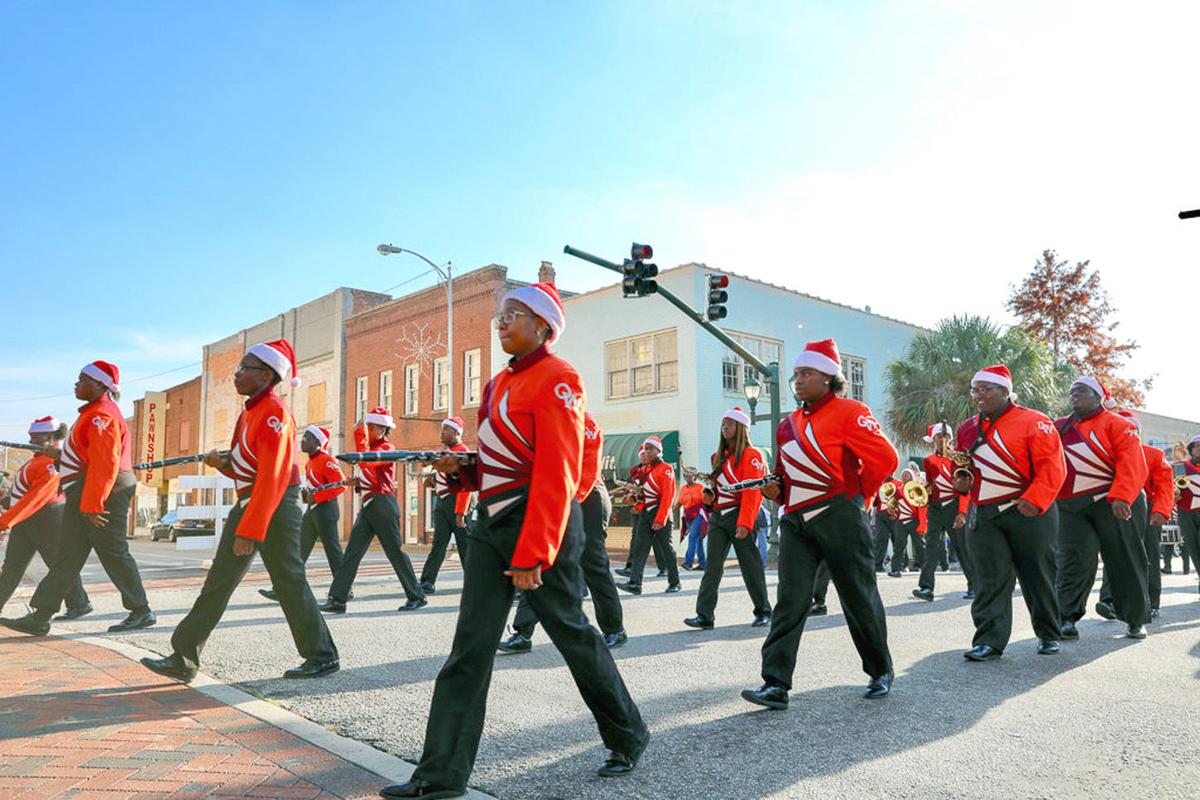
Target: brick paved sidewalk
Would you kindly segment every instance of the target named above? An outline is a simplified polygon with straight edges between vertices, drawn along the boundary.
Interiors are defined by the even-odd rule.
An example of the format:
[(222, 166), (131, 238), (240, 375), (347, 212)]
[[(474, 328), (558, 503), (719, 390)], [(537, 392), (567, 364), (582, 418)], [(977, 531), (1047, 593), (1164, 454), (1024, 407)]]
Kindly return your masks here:
[(51, 637), (38, 638), (0, 633), (0, 797), (7, 799), (93, 798), (122, 799), (229, 797), (278, 798), (373, 798), (387, 780), (342, 758), (189, 687), (162, 679), (120, 654), (87, 643)]

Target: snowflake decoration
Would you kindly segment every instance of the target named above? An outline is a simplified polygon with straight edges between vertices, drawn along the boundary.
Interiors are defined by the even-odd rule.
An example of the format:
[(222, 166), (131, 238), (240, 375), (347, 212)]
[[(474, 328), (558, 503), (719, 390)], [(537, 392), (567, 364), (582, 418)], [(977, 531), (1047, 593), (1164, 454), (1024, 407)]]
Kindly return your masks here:
[(430, 333), (426, 322), (406, 324), (395, 341), (401, 349), (393, 355), (403, 363), (418, 363), (420, 372), (427, 372), (433, 361), (446, 355), (446, 344), (443, 331), (439, 331), (436, 336)]

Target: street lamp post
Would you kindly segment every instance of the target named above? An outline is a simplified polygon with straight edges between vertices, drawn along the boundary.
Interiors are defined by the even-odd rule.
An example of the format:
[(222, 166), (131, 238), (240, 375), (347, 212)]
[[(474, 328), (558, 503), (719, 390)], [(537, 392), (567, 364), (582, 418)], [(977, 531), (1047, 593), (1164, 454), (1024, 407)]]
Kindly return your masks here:
[(447, 299), (447, 380), (448, 385), (447, 416), (453, 416), (454, 396), (454, 359), (453, 348), (454, 326), (453, 319), (454, 309), (453, 304), (452, 263), (448, 262), (444, 268), (435, 263), (424, 255), (406, 248), (396, 247), (390, 244), (381, 244), (376, 248), (380, 255), (384, 255), (408, 253), (421, 259), (433, 269), (445, 283)]

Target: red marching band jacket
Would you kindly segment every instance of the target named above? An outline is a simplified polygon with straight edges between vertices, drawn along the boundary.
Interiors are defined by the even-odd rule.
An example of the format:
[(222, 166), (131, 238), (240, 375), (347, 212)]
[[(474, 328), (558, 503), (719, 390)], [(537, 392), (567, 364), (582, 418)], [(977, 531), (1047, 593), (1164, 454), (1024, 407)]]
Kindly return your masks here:
[(644, 481), (649, 468), (648, 465), (638, 463), (629, 470), (629, 481), (637, 486), (638, 490), (635, 501), (632, 507), (633, 513), (641, 513), (645, 505), (643, 496)]
[(602, 481), (601, 468), (601, 461), (603, 450), (604, 435), (599, 425), (589, 412), (585, 412), (583, 452), (580, 483), (576, 499), (582, 503)]
[[(359, 462), (358, 467), (360, 471), (358, 491), (364, 505), (378, 496), (395, 496), (395, 462)], [(356, 451), (363, 452), (389, 451), (395, 449), (386, 439), (370, 440), (366, 423), (354, 428), (353, 433)]]
[(1135, 425), (1130, 420), (1106, 409), (1102, 408), (1082, 419), (1069, 416), (1056, 420), (1055, 425), (1061, 438), (1066, 462), (1066, 477), (1059, 491), (1058, 499), (1068, 499), (1104, 494), (1110, 502), (1117, 500), (1133, 503), (1142, 491), (1147, 479), (1147, 469), (1144, 451)]
[(1147, 494), (1148, 514), (1161, 513), (1165, 519), (1169, 520), (1175, 507), (1174, 490), (1174, 475), (1171, 467), (1166, 461), (1164, 452), (1158, 448), (1142, 444), (1147, 466), (1147, 477), (1144, 490)]
[(132, 470), (129, 432), (119, 407), (106, 392), (104, 396), (83, 406), (63, 445), (59, 462), (59, 471), (62, 487), (65, 491), (79, 481), (83, 482), (80, 509), (83, 513), (101, 513), (120, 472)]
[(663, 525), (668, 522), (676, 493), (676, 483), (673, 470), (670, 464), (661, 459), (649, 465), (644, 472), (642, 496), (644, 500), (644, 511), (654, 511), (654, 516), (651, 525)]
[(460, 468), (456, 480), (466, 488), (479, 490), (479, 504), (490, 519), (498, 520), (523, 506), (524, 511), (511, 566), (519, 570), (553, 566), (558, 555), (571, 507), (580, 488), (584, 441), (584, 417), (585, 395), (581, 377), (569, 363), (543, 347), (512, 363), (491, 379), (484, 391), (478, 414), (478, 463)]
[(296, 425), (290, 412), (272, 386), (247, 401), (234, 426), (229, 466), (220, 470), (234, 481), (239, 500), (244, 509), (235, 534), (240, 537), (262, 542), (265, 538), (270, 521), (288, 488), (299, 485), (300, 478), (295, 456)]
[[(714, 511), (726, 511), (735, 507), (739, 508), (736, 525), (753, 530), (762, 500), (761, 489), (751, 489), (732, 494), (724, 490), (726, 486), (743, 481), (762, 477), (766, 475), (766, 461), (761, 451), (751, 446), (744, 449), (739, 460), (735, 463), (734, 454), (730, 453), (720, 465), (716, 486), (716, 493), (713, 507)], [(715, 461), (717, 456), (715, 452), (711, 458)]]
[(930, 492), (929, 505), (941, 507), (947, 506), (953, 502), (957, 504), (957, 512), (966, 514), (970, 502), (967, 495), (959, 495), (953, 488), (952, 481), (955, 465), (950, 458), (937, 454), (930, 454), (922, 461), (926, 480), (926, 485)]
[(60, 478), (53, 459), (39, 452), (22, 466), (14, 479), (10, 495), (10, 506), (0, 517), (0, 530), (8, 530), (33, 516), (49, 503), (60, 501), (63, 497), (60, 488)]
[(897, 515), (896, 521), (904, 523), (916, 520), (918, 533), (927, 533), (927, 507), (916, 507), (910, 504), (903, 494), (904, 482), (898, 479), (889, 479), (895, 488)]
[[(458, 515), (466, 515), (470, 508), (471, 492), (462, 490), (456, 485), (451, 485), (442, 472), (434, 472), (434, 492), (440, 501), (454, 495), (454, 507), (453, 514)], [(460, 442), (448, 448), (452, 452), (466, 452), (470, 449), (464, 443)]]
[[(341, 469), (334, 458), (324, 450), (319, 450), (308, 458), (305, 469), (305, 481), (310, 488), (343, 481), (345, 477)], [(347, 490), (343, 485), (313, 493), (312, 498), (314, 504), (320, 504), (341, 496)]]
[(1189, 512), (1200, 510), (1200, 465), (1189, 459), (1179, 462), (1174, 465), (1180, 469), (1179, 473), (1187, 477), (1188, 481), (1187, 486), (1181, 490), (1180, 498), (1177, 504), (1179, 509)]
[(956, 433), (956, 441), (971, 454), (973, 478), (971, 501), (980, 506), (999, 504), (1006, 510), (1019, 499), (1026, 499), (1043, 514), (1056, 499), (1066, 475), (1062, 444), (1053, 423), (1042, 413), (1011, 403), (992, 419), (975, 416), (962, 423)]
[(780, 500), (786, 513), (799, 511), (806, 522), (817, 516), (838, 496), (850, 498), (861, 495), (869, 507), (882, 483), (892, 474), (898, 463), (898, 454), (865, 404), (829, 393), (816, 402), (795, 411), (779, 426), (776, 436), (777, 452), (774, 473), (782, 478), (783, 490)]

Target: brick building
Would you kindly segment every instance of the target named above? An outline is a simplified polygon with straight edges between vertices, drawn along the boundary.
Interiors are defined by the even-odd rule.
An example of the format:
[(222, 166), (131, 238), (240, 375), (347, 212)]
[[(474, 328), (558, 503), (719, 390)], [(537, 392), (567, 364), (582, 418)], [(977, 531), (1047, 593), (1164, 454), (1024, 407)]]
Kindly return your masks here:
[[(148, 392), (134, 402), (134, 412), (129, 423), (134, 463), (199, 453), (200, 393), (201, 377), (197, 376), (160, 392)], [(200, 474), (201, 464), (185, 464), (137, 474), (139, 482), (137, 507), (135, 513), (135, 527), (145, 528), (151, 518), (156, 519), (183, 501), (191, 503), (198, 502), (195, 498), (185, 500), (178, 486), (178, 476)]]

